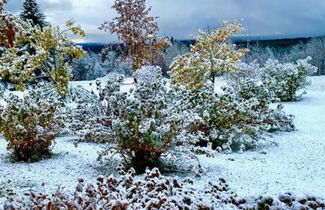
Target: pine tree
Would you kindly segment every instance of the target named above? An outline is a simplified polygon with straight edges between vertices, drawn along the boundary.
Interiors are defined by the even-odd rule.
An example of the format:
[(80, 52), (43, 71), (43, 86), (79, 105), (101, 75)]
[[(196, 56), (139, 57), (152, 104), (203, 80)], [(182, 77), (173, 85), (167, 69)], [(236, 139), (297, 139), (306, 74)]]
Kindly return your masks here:
[(42, 28), (48, 24), (45, 21), (45, 16), (40, 10), (39, 6), (36, 1), (37, 0), (25, 0), (23, 4), (23, 7), (22, 12), (20, 16), (22, 20), (27, 21), (31, 21), (29, 22), (33, 25), (38, 25), (42, 27)]

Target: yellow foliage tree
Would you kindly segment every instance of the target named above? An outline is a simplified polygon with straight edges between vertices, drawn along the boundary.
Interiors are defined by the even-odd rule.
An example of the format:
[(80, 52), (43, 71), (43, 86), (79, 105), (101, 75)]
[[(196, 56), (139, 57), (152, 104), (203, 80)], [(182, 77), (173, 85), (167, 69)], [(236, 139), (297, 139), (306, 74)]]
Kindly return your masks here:
[(84, 51), (79, 46), (75, 46), (67, 37), (67, 33), (70, 32), (76, 35), (85, 36), (85, 32), (79, 27), (74, 25), (74, 21), (68, 21), (66, 24), (66, 29), (62, 30), (58, 27), (49, 26), (41, 29), (40, 26), (33, 26), (17, 18), (15, 21), (19, 27), (16, 33), (15, 41), (13, 47), (7, 48), (0, 58), (0, 75), (7, 78), (18, 85), (18, 89), (23, 90), (26, 82), (32, 81), (41, 77), (45, 78), (51, 82), (59, 95), (64, 97), (67, 91), (68, 83), (72, 76), (70, 72), (70, 64), (69, 60), (75, 59), (79, 59), (84, 55)]
[(210, 33), (206, 31), (200, 31), (195, 45), (191, 46), (191, 52), (178, 57), (170, 66), (171, 71), (170, 74), (176, 85), (185, 85), (187, 88), (192, 89), (203, 87), (207, 80), (211, 78), (213, 83), (215, 83), (215, 78), (218, 73), (233, 71), (237, 69), (236, 63), (246, 55), (247, 49), (236, 49), (236, 45), (229, 43), (229, 38), (233, 35), (242, 31), (243, 28), (241, 24), (237, 22), (226, 22), (221, 28)]

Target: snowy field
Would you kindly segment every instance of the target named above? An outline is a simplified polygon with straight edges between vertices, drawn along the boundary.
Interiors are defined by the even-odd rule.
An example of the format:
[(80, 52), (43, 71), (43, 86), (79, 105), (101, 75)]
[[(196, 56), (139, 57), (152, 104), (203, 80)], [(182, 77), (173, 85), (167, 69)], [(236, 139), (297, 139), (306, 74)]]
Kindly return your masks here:
[[(298, 102), (284, 103), (286, 112), (296, 116), (295, 121), (297, 131), (289, 133), (274, 134), (268, 139), (277, 143), (259, 147), (255, 150), (242, 153), (220, 154), (212, 158), (200, 157), (201, 164), (209, 170), (199, 178), (199, 185), (223, 177), (227, 180), (231, 188), (240, 195), (245, 196), (268, 195), (275, 196), (289, 191), (299, 195), (311, 194), (325, 198), (325, 137), (324, 133), (325, 123), (325, 77), (311, 77), (313, 84), (309, 87), (308, 94), (304, 96), (302, 100)], [(100, 167), (96, 160), (97, 152), (101, 150), (100, 145), (89, 143), (82, 143), (76, 148), (73, 143), (73, 137), (61, 137), (56, 140), (53, 150), (54, 154), (53, 158), (34, 163), (10, 163), (9, 158), (9, 153), (6, 149), (6, 141), (0, 137), (0, 198), (2, 188), (13, 188), (16, 192), (21, 193), (31, 188), (43, 186), (45, 191), (52, 192), (61, 187), (68, 191), (73, 191), (79, 177), (89, 181), (94, 181), (99, 174), (108, 175), (112, 172)], [(73, 84), (87, 86), (90, 82), (82, 82)], [(0, 199), (1, 204), (4, 198)], [(95, 81), (91, 86), (95, 86)]]
[(270, 140), (276, 142), (278, 146), (267, 146), (243, 153), (221, 154), (215, 158), (201, 158), (201, 162), (210, 169), (203, 181), (214, 179), (217, 177), (225, 177), (230, 185), (231, 188), (236, 189), (237, 194), (244, 196), (254, 196), (265, 195), (276, 196), (281, 193), (292, 192), (299, 196), (307, 194), (325, 197), (325, 134), (324, 136), (325, 120), (324, 116), (325, 110), (325, 92), (310, 92), (299, 102), (285, 103), (285, 112), (296, 115), (295, 122), (297, 131), (288, 133), (284, 133), (274, 134)]

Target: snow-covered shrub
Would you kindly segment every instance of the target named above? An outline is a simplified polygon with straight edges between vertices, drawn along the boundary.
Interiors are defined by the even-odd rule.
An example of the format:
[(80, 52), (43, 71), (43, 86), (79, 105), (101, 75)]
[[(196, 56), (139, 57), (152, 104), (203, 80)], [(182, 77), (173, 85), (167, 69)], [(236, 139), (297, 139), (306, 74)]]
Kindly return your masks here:
[(91, 128), (96, 121), (90, 121), (95, 114), (93, 109), (98, 102), (98, 96), (80, 86), (69, 85), (66, 96), (63, 99), (48, 83), (43, 86), (35, 86), (39, 89), (38, 93), (41, 100), (50, 100), (56, 104), (57, 109), (55, 113), (55, 117), (59, 124), (58, 131), (59, 135), (75, 135), (83, 138), (85, 131), (92, 132)]
[(254, 197), (237, 196), (237, 193), (230, 189), (225, 179), (216, 177), (215, 182), (210, 182), (202, 186), (198, 186), (193, 179), (187, 178), (181, 180), (161, 175), (158, 169), (147, 170), (145, 174), (141, 176), (135, 176), (135, 171), (131, 169), (127, 171), (118, 166), (118, 176), (111, 175), (110, 177), (99, 176), (96, 183), (87, 183), (84, 179), (80, 178), (76, 184), (75, 193), (66, 193), (59, 190), (52, 194), (43, 193), (43, 190), (25, 192), (24, 197), (19, 197), (10, 192), (4, 204), (1, 204), (4, 210), (21, 209), (124, 209), (197, 209), (201, 210), (210, 209), (256, 209), (260, 210), (269, 209), (325, 209), (325, 198), (305, 195), (307, 196), (298, 197), (291, 193), (280, 194), (278, 197), (272, 197), (263, 195)]
[(141, 82), (136, 84), (134, 90), (129, 93), (121, 92), (119, 83), (110, 81), (105, 88), (100, 91), (100, 97), (104, 105), (104, 111), (107, 116), (104, 122), (112, 127), (114, 148), (124, 158), (124, 162), (127, 166), (131, 166), (135, 168), (137, 172), (143, 172), (146, 167), (154, 167), (159, 166), (160, 155), (167, 152), (172, 145), (173, 139), (177, 134), (177, 123), (172, 117), (171, 108), (168, 102), (168, 91), (165, 84), (161, 80), (161, 78), (157, 78), (156, 82), (148, 83)]
[(208, 146), (219, 151), (224, 150), (238, 150), (240, 146), (242, 149), (248, 149), (252, 147), (259, 133), (257, 134), (259, 122), (252, 120), (252, 122), (248, 123), (250, 116), (251, 107), (249, 107), (250, 103), (243, 103), (232, 89), (228, 88), (224, 88), (224, 94), (218, 95), (213, 92), (213, 86), (207, 86), (193, 91), (184, 91), (180, 104), (183, 116), (188, 116), (188, 120), (183, 122), (185, 123), (184, 128), (186, 128), (182, 134), (180, 140), (190, 141), (193, 145), (204, 147)]
[(187, 178), (181, 181), (177, 179), (162, 176), (157, 168), (151, 170), (147, 170), (143, 176), (136, 176), (133, 169), (126, 171), (121, 168), (118, 168), (119, 177), (112, 176), (107, 177), (101, 176), (97, 178), (97, 183), (86, 183), (84, 179), (79, 179), (74, 194), (69, 194), (59, 191), (51, 195), (40, 192), (29, 192), (25, 193), (25, 198), (19, 199), (10, 198), (5, 202), (3, 207), (5, 210), (14, 209), (167, 209), (225, 209), (227, 206), (235, 209), (235, 205), (231, 202), (235, 202), (237, 197), (235, 193), (229, 189), (228, 185), (223, 178), (218, 179), (213, 183), (206, 184), (204, 187), (197, 189), (192, 179)]
[(181, 115), (188, 117), (183, 126), (185, 129), (182, 138), (198, 146), (207, 146), (211, 145), (212, 149), (223, 150), (246, 150), (255, 147), (259, 140), (261, 140), (266, 132), (276, 130), (291, 131), (295, 128), (292, 122), (292, 116), (284, 114), (281, 105), (275, 109), (269, 108), (270, 100), (263, 86), (258, 86), (250, 80), (248, 80), (242, 85), (240, 90), (230, 87), (223, 88), (223, 93), (218, 95), (213, 92), (213, 87), (209, 86), (193, 91), (188, 91), (184, 90), (181, 94), (179, 106), (182, 110)]
[(237, 64), (238, 70), (234, 72), (231, 72), (225, 75), (228, 85), (237, 92), (240, 97), (246, 99), (256, 97), (260, 100), (265, 100), (267, 103), (275, 100), (275, 96), (274, 92), (269, 90), (267, 86), (262, 82), (262, 76), (261, 69), (256, 61), (250, 62), (252, 63), (247, 63), (241, 62)]
[(51, 154), (51, 145), (56, 136), (56, 129), (55, 113), (56, 109), (55, 104), (48, 101), (44, 101), (40, 100), (39, 94), (36, 90), (35, 92), (30, 92), (29, 95), (21, 99), (18, 96), (11, 94), (5, 99), (6, 103), (6, 107), (0, 106), (0, 130), (4, 137), (8, 142), (7, 149), (12, 151), (14, 159), (18, 161), (34, 161)]
[(162, 73), (162, 71), (160, 67), (158, 66), (142, 66), (141, 68), (134, 72), (133, 77), (138, 81), (136, 82), (143, 83), (152, 84), (156, 82), (159, 79), (161, 79)]
[(237, 197), (234, 203), (238, 209), (325, 209), (325, 202), (324, 198), (321, 198), (313, 196), (305, 195), (307, 196), (298, 197), (293, 194), (294, 193), (284, 193), (286, 194), (281, 194), (277, 197), (273, 197), (262, 195), (257, 197), (245, 198), (243, 197), (241, 198)]
[(261, 74), (260, 65), (256, 62), (258, 61), (254, 61), (250, 63), (241, 62), (237, 63), (237, 71), (229, 72), (225, 74), (225, 78), (226, 78), (228, 84), (235, 89), (239, 91), (241, 88), (241, 81), (246, 80), (253, 80), (257, 82), (261, 80)]
[(251, 96), (245, 96), (246, 98), (241, 97), (237, 92), (230, 88), (224, 88), (224, 93), (214, 98), (211, 108), (206, 113), (207, 125), (214, 127), (214, 132), (210, 133), (209, 140), (212, 144), (212, 148), (226, 150), (245, 150), (253, 148), (266, 130), (264, 122), (265, 114), (268, 110), (268, 108), (265, 101)]
[(67, 133), (71, 135), (79, 136), (78, 142), (86, 142), (107, 143), (112, 142), (112, 132), (110, 124), (106, 124), (106, 116), (102, 113), (103, 111), (97, 99), (97, 100), (92, 102), (80, 103), (75, 107), (66, 107), (65, 111), (61, 115), (61, 119), (65, 120), (65, 124), (64, 128), (63, 133)]
[[(312, 74), (316, 72), (317, 68), (313, 66), (309, 63), (311, 61), (311, 57), (307, 57), (306, 59), (297, 60), (296, 63), (287, 63), (283, 64), (276, 60), (268, 60), (265, 65), (263, 69), (262, 79), (264, 84), (268, 87), (270, 91), (274, 92), (275, 96), (282, 101), (292, 101), (299, 100), (302, 95), (305, 94), (305, 88), (309, 84), (307, 80), (307, 76)], [(298, 91), (304, 91), (304, 92), (300, 93)]]
[[(67, 105), (59, 117), (63, 120), (64, 118), (65, 129), (62, 133), (67, 133), (71, 135), (79, 136), (78, 142), (88, 142), (105, 143), (112, 142), (113, 135), (112, 134), (111, 118), (113, 118), (112, 107), (115, 107), (115, 104), (124, 103), (125, 98), (124, 94), (120, 93), (120, 86), (119, 82), (123, 80), (123, 76), (115, 73), (111, 73), (104, 78), (108, 79), (106, 86), (102, 87), (102, 82), (99, 80), (96, 81), (96, 85), (99, 95), (89, 92), (81, 87), (73, 88), (72, 89), (71, 97), (68, 93), (67, 99), (71, 99), (66, 102), (73, 102), (73, 106)], [(107, 98), (111, 98), (108, 103)]]
[(254, 100), (258, 101), (259, 106), (258, 107), (262, 109), (258, 109), (257, 107), (253, 107), (253, 111), (258, 110), (263, 118), (263, 122), (265, 126), (266, 131), (270, 132), (275, 131), (291, 131), (295, 130), (293, 122), (293, 116), (287, 114), (283, 111), (283, 107), (280, 103), (276, 108), (270, 108), (271, 103), (276, 97), (272, 91), (269, 91), (268, 87), (260, 81), (252, 79), (246, 78), (248, 79), (243, 79), (238, 83), (240, 88), (237, 93), (239, 97), (243, 100)]
[(284, 108), (282, 104), (278, 104), (276, 108), (272, 109), (270, 109), (265, 120), (265, 122), (268, 126), (267, 130), (268, 132), (281, 131), (286, 131), (288, 132), (293, 131), (295, 130), (295, 126), (293, 122), (294, 116), (289, 114), (287, 114), (283, 111), (283, 107)]
[(293, 116), (286, 114), (283, 110), (282, 105), (279, 105), (274, 109), (269, 108), (270, 103), (276, 100), (276, 96), (274, 92), (269, 90), (269, 88), (262, 80), (262, 71), (256, 61), (248, 64), (246, 63), (238, 63), (238, 71), (231, 74), (226, 75), (227, 81), (230, 86), (237, 94), (241, 99), (246, 100), (256, 99), (260, 105), (265, 107), (265, 111), (261, 111), (261, 115), (264, 115), (264, 122), (267, 127), (266, 128), (267, 131), (292, 131), (294, 128), (293, 121), (292, 123)]
[(69, 85), (65, 98), (62, 98), (59, 94), (58, 95), (54, 89), (48, 86), (43, 86), (40, 92), (40, 95), (42, 99), (50, 99), (55, 101), (60, 100), (67, 103), (75, 103), (79, 104), (88, 103), (92, 103), (96, 101), (97, 100), (97, 96), (93, 93), (87, 90), (81, 86), (80, 85), (76, 86)]

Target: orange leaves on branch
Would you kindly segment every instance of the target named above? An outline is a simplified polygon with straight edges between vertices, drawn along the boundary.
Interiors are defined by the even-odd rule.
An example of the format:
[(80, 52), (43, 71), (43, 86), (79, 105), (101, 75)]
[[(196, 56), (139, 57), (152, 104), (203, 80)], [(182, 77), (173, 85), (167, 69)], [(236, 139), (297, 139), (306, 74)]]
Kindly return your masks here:
[(126, 48), (127, 54), (126, 58), (130, 60), (132, 64), (132, 68), (136, 70), (147, 64), (156, 64), (158, 59), (162, 58), (161, 50), (169, 44), (167, 39), (158, 39), (156, 38), (159, 28), (156, 19), (159, 17), (154, 17), (148, 16), (152, 8), (147, 8), (145, 4), (145, 0), (116, 0), (112, 8), (116, 10), (118, 14), (111, 22), (107, 21), (99, 28), (102, 30), (117, 34), (118, 38), (124, 43)]
[(8, 0), (0, 0), (0, 45), (3, 45), (7, 47), (13, 47), (16, 34), (16, 29), (15, 25), (14, 18), (11, 14), (6, 13), (6, 12), (4, 9), (4, 5), (7, 4)]

